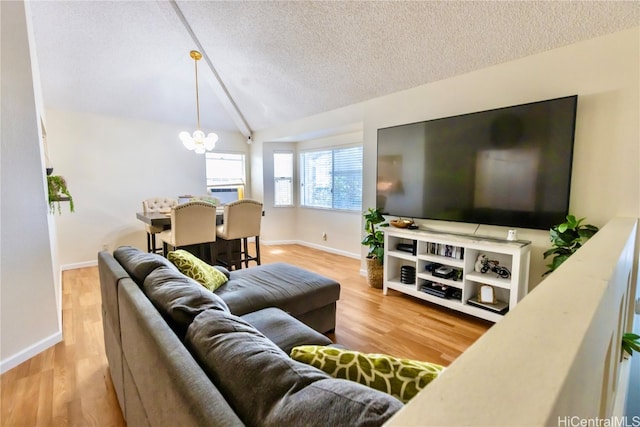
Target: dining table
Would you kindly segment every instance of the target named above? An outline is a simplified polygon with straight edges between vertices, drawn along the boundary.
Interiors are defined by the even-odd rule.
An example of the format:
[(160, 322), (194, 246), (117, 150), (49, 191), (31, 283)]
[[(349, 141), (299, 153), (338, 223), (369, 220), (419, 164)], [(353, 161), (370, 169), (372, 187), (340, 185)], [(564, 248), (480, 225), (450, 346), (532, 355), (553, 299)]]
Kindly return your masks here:
[[(146, 224), (150, 225), (154, 227), (158, 227), (166, 229), (169, 229), (171, 225), (171, 216), (170, 212), (154, 212), (136, 212), (136, 218)], [(224, 209), (217, 209), (217, 213), (216, 224), (218, 225), (222, 224)]]
[[(136, 218), (146, 224), (166, 230), (171, 229), (171, 212), (136, 212)], [(216, 241), (216, 253), (226, 251), (226, 245), (233, 245), (233, 251), (240, 251), (240, 239), (228, 241), (221, 239)], [(204, 261), (212, 265), (217, 264), (216, 254), (209, 253), (205, 257)], [(216, 225), (221, 225), (223, 222), (223, 218), (224, 208), (217, 208)], [(196, 255), (200, 252), (198, 250), (199, 245), (191, 245), (182, 248)], [(241, 268), (241, 264), (232, 266), (236, 269)]]

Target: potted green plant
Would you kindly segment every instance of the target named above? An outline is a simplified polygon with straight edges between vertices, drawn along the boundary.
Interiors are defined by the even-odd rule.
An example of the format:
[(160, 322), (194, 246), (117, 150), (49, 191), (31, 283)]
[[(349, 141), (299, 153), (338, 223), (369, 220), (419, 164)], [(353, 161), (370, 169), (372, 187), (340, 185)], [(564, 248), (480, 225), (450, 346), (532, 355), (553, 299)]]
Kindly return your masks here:
[(544, 276), (554, 271), (568, 258), (574, 253), (589, 239), (599, 230), (598, 227), (588, 224), (583, 225), (584, 218), (576, 219), (575, 215), (566, 215), (566, 222), (553, 226), (550, 230), (550, 240), (553, 246), (552, 248), (544, 252), (544, 259), (553, 255), (552, 263), (546, 266), (550, 269), (543, 274)]
[(622, 347), (623, 351), (627, 352), (631, 356), (633, 353), (633, 351), (640, 352), (640, 335), (632, 333), (624, 333), (622, 340)]
[(60, 202), (65, 201), (69, 201), (70, 212), (74, 212), (74, 206), (73, 199), (67, 187), (67, 184), (64, 178), (61, 176), (47, 175), (48, 189), (48, 199), (50, 210), (53, 213), (57, 211), (61, 215), (61, 209)]
[(368, 285), (374, 288), (381, 289), (383, 284), (383, 268), (384, 246), (384, 233), (377, 228), (382, 227), (389, 224), (383, 224), (385, 220), (380, 209), (369, 208), (364, 214), (365, 224), (364, 228), (367, 233), (361, 243), (369, 248), (366, 259), (367, 267)]

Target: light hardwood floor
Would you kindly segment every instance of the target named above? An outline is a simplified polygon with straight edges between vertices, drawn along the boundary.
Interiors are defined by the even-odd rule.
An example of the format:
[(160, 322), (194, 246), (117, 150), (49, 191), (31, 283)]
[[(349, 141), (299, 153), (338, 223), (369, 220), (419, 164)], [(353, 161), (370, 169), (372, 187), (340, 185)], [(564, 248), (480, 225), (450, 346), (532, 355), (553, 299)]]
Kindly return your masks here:
[[(63, 327), (64, 341), (4, 374), (0, 378), (1, 411), (0, 426), (126, 426), (120, 412), (108, 371), (103, 342), (100, 303), (99, 279), (97, 266), (63, 272)], [(342, 286), (338, 307), (336, 332), (329, 337), (348, 348), (373, 353), (385, 353), (448, 365), (485, 332), (493, 324), (488, 322), (432, 305), (392, 291), (385, 297), (380, 290), (370, 288), (360, 273), (360, 261), (296, 245), (267, 246), (261, 246), (263, 264), (284, 261), (336, 279)]]

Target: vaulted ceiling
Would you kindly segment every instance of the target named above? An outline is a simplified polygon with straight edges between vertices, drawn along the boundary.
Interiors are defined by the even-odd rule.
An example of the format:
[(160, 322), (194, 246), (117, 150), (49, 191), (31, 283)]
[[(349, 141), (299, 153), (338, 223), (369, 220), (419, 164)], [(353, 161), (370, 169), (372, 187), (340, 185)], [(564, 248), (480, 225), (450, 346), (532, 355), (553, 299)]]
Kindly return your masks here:
[(195, 124), (195, 90), (194, 63), (188, 51), (201, 48), (206, 58), (199, 66), (201, 120), (204, 130), (237, 130), (243, 127), (228, 111), (231, 107), (219, 99), (214, 69), (250, 129), (257, 130), (406, 89), (613, 32), (640, 25), (640, 2), (636, 1), (561, 1), (423, 1), (177, 1), (31, 1), (30, 5), (45, 107), (180, 124)]

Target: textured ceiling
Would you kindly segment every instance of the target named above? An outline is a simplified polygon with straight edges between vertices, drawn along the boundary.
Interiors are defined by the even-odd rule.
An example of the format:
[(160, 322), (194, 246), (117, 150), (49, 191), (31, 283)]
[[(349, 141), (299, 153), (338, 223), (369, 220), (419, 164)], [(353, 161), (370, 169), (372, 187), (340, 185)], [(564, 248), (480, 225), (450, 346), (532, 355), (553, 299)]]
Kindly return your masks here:
[[(279, 2), (270, 1), (179, 1), (175, 2), (252, 130), (257, 130), (547, 50), (640, 25), (640, 2), (526, 1), (427, 1), (423, 2), (343, 1)], [(194, 65), (188, 53), (197, 46), (171, 3), (164, 1), (68, 1), (31, 1), (31, 10), (45, 107), (183, 124), (195, 123)], [(203, 129), (238, 129), (213, 90), (214, 77), (204, 60), (199, 62), (201, 118)]]

